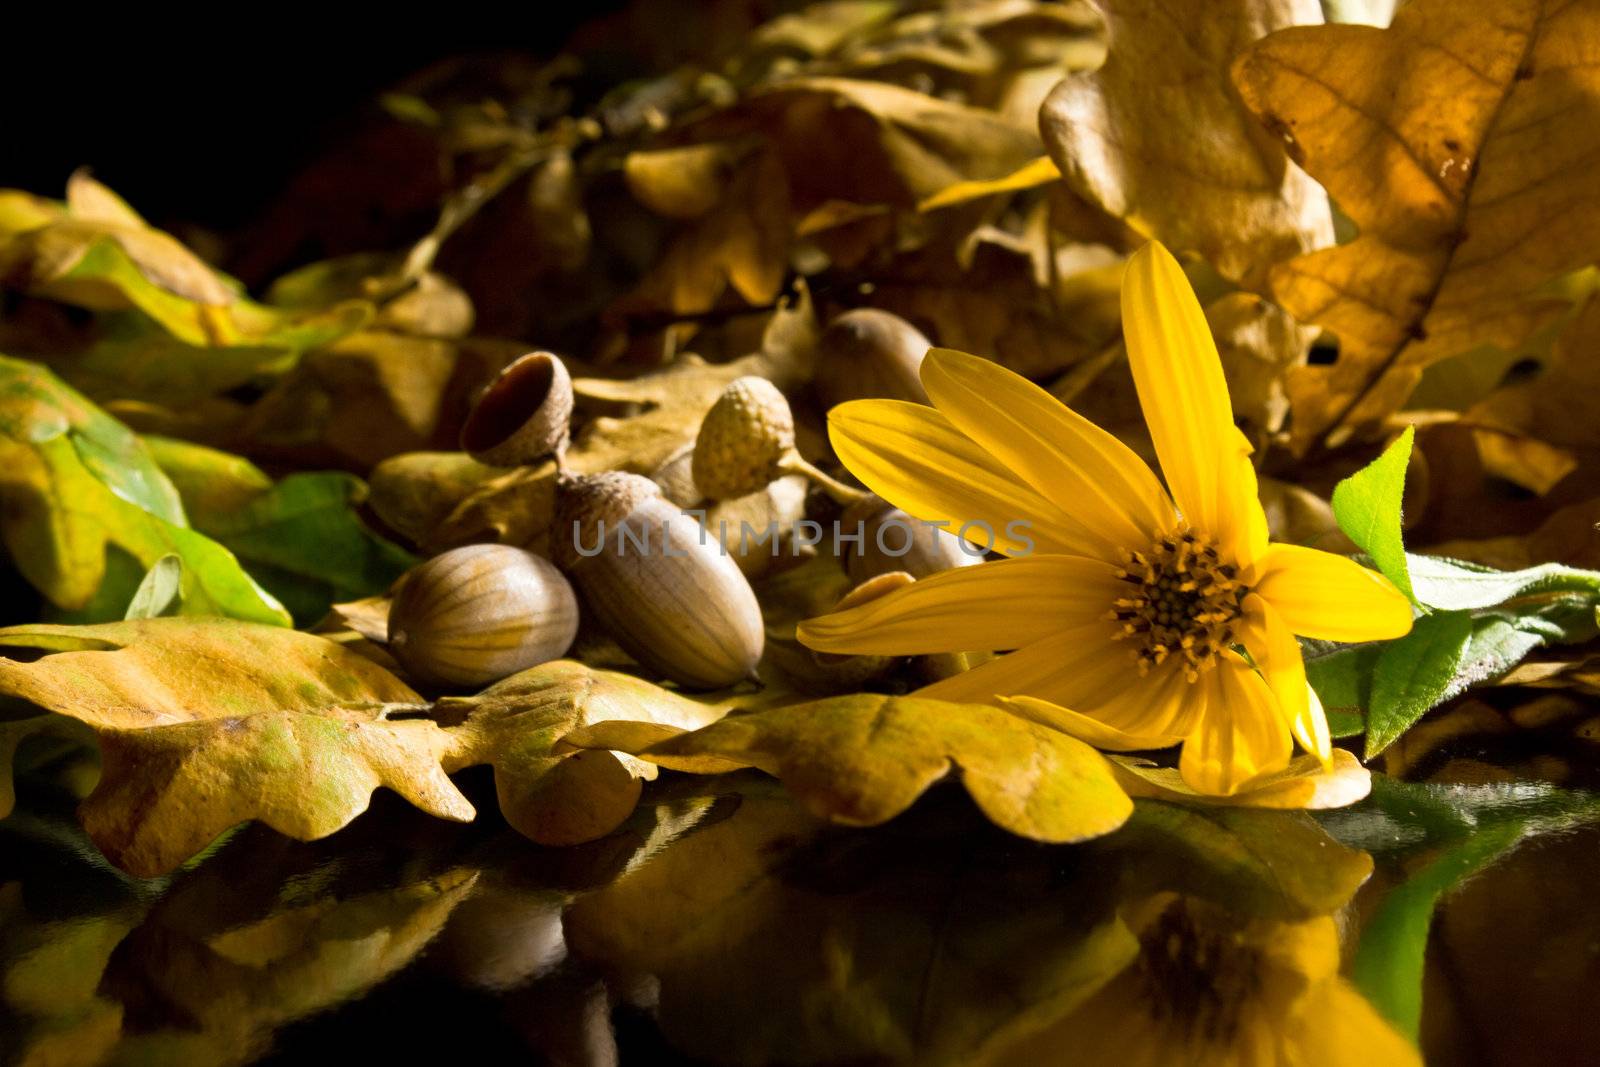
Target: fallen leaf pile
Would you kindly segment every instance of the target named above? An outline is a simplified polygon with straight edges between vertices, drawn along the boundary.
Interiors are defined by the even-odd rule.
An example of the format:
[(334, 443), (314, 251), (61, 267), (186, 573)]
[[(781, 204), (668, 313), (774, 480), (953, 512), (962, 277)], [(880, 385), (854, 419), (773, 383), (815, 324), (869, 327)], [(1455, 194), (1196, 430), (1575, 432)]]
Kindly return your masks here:
[[(1600, 202), (1590, 164), (1600, 148), (1600, 9), (1594, 2), (1404, 3), (1387, 26), (1328, 23), (1315, 0), (1174, 5), (1142, 0), (973, 0), (669, 5), (643, 0), (579, 33), (560, 57), (442, 65), (395, 86), (249, 230), (179, 241), (84, 170), (68, 177), (63, 198), (0, 189), (0, 815), (13, 810), (13, 763), (31, 775), (65, 750), (98, 754), (75, 780), (84, 828), (109, 861), (139, 876), (170, 872), (245, 821), (306, 841), (340, 831), (384, 788), (442, 820), (472, 821), (468, 767), (489, 766), (504, 820), (542, 846), (595, 843), (630, 821), (652, 778), (763, 771), (799, 802), (776, 822), (877, 826), (945, 800), (955, 779), (986, 818), (1024, 839), (1117, 851), (1173, 849), (1161, 820), (1234, 818), (1183, 784), (1168, 753), (1101, 754), (1043, 710), (929, 702), (915, 691), (983, 662), (981, 654), (824, 656), (797, 643), (796, 624), (962, 563), (957, 544), (931, 537), (913, 556), (845, 561), (834, 523), (894, 518), (840, 465), (827, 436), (827, 396), (917, 401), (916, 365), (929, 344), (1002, 362), (1150, 456), (1121, 337), (1120, 281), (1126, 257), (1152, 238), (1174, 250), (1206, 311), (1277, 540), (1360, 554), (1415, 603), (1412, 633), (1378, 644), (1304, 643), (1310, 678), (1341, 739), (1365, 735), (1362, 757), (1402, 774), (1453, 737), (1551, 726), (1577, 737), (1591, 720), (1549, 703), (1594, 691), (1600, 559), (1596, 344), (1600, 344)], [(750, 585), (744, 635), (765, 645), (748, 677), (707, 693), (653, 664), (562, 554), (573, 484), (625, 485), (736, 539), (718, 579)], [(427, 558), (483, 542), (517, 547), (559, 563), (582, 595), (578, 636), (566, 654), (469, 693), (429, 686), (388, 649), (390, 601)], [(703, 953), (765, 937), (767, 911), (702, 923), (719, 899), (789, 893), (746, 856), (667, 913), (647, 915), (662, 882), (760, 843), (735, 820), (594, 896), (580, 930), (597, 952), (653, 973), (652, 939), (679, 938)], [(525, 352), (555, 352), (572, 388), (560, 445), (511, 467), (462, 446), (462, 429)], [(730, 387), (753, 378), (788, 406), (759, 425), (783, 438), (763, 487), (717, 500), (693, 476), (703, 419)], [(1248, 808), (1335, 808), (1365, 797), (1374, 780), (1351, 749), (1306, 758), (1221, 800)], [(1082, 966), (1052, 986), (1057, 1021), (1127, 965), (1161, 912), (1150, 903), (1100, 915)], [(895, 989), (850, 1026), (952, 1059), (1000, 1050), (989, 1019), (957, 1013), (927, 1042)], [(443, 872), (385, 925), (429, 924), (472, 876)], [(697, 989), (663, 975), (663, 1016), (693, 1012)], [(634, 616), (680, 595), (693, 623), (697, 592), (657, 581)], [(1129, 860), (1153, 894), (1208, 895)], [(241, 929), (228, 950), (255, 960), (276, 935)], [(754, 1051), (781, 1047), (779, 1024), (738, 1038)], [(848, 332), (888, 321), (903, 347)], [(845, 1059), (885, 1047), (864, 1041), (821, 1051)], [(756, 947), (721, 979), (764, 964)]]

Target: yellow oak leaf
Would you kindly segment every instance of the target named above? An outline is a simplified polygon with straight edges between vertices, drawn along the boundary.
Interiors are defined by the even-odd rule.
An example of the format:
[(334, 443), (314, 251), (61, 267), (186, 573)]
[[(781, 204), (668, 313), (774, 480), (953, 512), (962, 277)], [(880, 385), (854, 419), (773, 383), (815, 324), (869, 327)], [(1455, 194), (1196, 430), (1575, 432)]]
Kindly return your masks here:
[(1600, 202), (1591, 162), (1600, 152), (1600, 5), (1513, 0), (1493, 5), (1418, 0), (1401, 8), (1389, 29), (1344, 24), (1282, 30), (1248, 48), (1235, 64), (1234, 79), (1247, 105), (1287, 143), (1291, 155), (1323, 185), (1360, 230), (1354, 241), (1278, 264), (1272, 271), (1272, 293), (1297, 319), (1333, 330), (1342, 346), (1336, 363), (1297, 370), (1289, 378), (1294, 442), (1301, 450), (1320, 440), (1332, 447), (1402, 406), (1425, 366), (1483, 343), (1514, 347), (1561, 305), (1532, 295), (1539, 283), (1592, 261), (1600, 238)]
[(905, 811), (934, 783), (955, 772), (981, 810), (996, 824), (1018, 835), (1048, 842), (1078, 841), (1106, 834), (1122, 825), (1133, 808), (1102, 756), (1085, 743), (996, 708), (872, 694), (857, 694), (732, 716), (701, 730), (681, 735), (669, 728), (628, 723), (576, 733), (567, 739), (567, 745), (625, 749), (660, 766), (697, 773), (719, 773), (750, 766), (774, 775), (814, 813), (834, 821), (859, 827), (881, 824)]
[(0, 647), (33, 649), (49, 653), (28, 663), (0, 657), (0, 694), (85, 723), (96, 733), (104, 767), (100, 782), (79, 811), (86, 831), (112, 862), (141, 877), (169, 872), (235, 824), (255, 819), (289, 836), (309, 840), (330, 835), (367, 809), (373, 790), (384, 785), (429, 814), (456, 821), (473, 820), (476, 811), (447, 776), (469, 766), (492, 764), (503, 809), (511, 825), (544, 844), (571, 844), (603, 836), (627, 818), (652, 767), (604, 750), (553, 757), (555, 742), (575, 727), (618, 717), (694, 728), (716, 720), (723, 708), (682, 697), (635, 678), (560, 660), (513, 676), (473, 698), (444, 699), (431, 707), (394, 675), (357, 653), (317, 635), (219, 619), (158, 618), (90, 626), (22, 626), (0, 630)]

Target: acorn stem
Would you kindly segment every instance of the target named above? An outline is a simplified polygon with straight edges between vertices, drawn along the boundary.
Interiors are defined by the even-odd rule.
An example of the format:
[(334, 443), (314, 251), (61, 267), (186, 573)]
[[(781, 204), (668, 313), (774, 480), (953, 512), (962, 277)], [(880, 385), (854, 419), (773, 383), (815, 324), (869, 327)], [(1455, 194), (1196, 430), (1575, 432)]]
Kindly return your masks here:
[(778, 469), (785, 473), (798, 473), (804, 475), (840, 504), (847, 506), (865, 499), (871, 495), (867, 491), (850, 486), (835, 479), (801, 457), (798, 452), (791, 450), (780, 459)]

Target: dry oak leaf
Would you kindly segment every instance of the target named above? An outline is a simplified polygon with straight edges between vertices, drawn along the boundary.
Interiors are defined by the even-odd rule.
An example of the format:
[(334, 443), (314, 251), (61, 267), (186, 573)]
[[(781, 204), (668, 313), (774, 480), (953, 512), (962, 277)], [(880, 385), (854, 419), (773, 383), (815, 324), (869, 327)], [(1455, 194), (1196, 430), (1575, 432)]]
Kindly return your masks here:
[(1199, 252), (1226, 277), (1256, 291), (1265, 291), (1270, 264), (1331, 243), (1334, 235), (1327, 197), (1317, 183), (1291, 165), (1281, 143), (1256, 123), (1229, 80), (1229, 65), (1245, 46), (1276, 29), (1323, 20), (1317, 0), (1232, 0), (1202, 4), (1173, 4), (1157, 0), (1100, 0), (1111, 38), (1106, 63), (1096, 71), (1067, 78), (1055, 88), (1040, 110), (1040, 125), (1047, 147), (1071, 188), (1083, 198), (1178, 250)]
[(1600, 384), (1600, 296), (1592, 295), (1556, 340), (1551, 358), (1532, 381), (1518, 381), (1501, 387), (1463, 413), (1462, 421), (1473, 428), (1481, 458), (1487, 470), (1542, 494), (1548, 491), (1579, 466), (1579, 457), (1594, 458), (1600, 453), (1600, 426), (1596, 420), (1595, 398)]
[(590, 749), (554, 754), (558, 742), (575, 729), (615, 719), (688, 731), (714, 722), (724, 714), (724, 706), (690, 699), (633, 676), (588, 667), (573, 660), (559, 660), (516, 674), (469, 698), (447, 698), (434, 705), (435, 714), (446, 721), (465, 716), (449, 730), (453, 747), (445, 766), (450, 771), (478, 764), (493, 764), (500, 810), (515, 829), (542, 845), (568, 845), (598, 839), (615, 829), (634, 811), (644, 779), (655, 778), (655, 766), (622, 753)]
[(814, 814), (850, 826), (876, 826), (904, 812), (933, 784), (954, 772), (983, 813), (999, 827), (1026, 838), (1055, 843), (1079, 841), (1110, 833), (1125, 822), (1133, 807), (1104, 758), (1086, 743), (992, 707), (862, 693), (732, 716), (691, 734), (630, 722), (578, 732), (566, 738), (566, 745), (627, 750), (659, 766), (694, 773), (721, 773), (751, 766), (776, 776)]
[(1600, 153), (1600, 5), (1591, 0), (1511, 0), (1493, 5), (1418, 0), (1401, 8), (1388, 30), (1347, 24), (1282, 30), (1249, 48), (1235, 64), (1234, 78), (1245, 100), (1355, 222), (1361, 235), (1349, 243), (1278, 264), (1272, 271), (1272, 293), (1293, 316), (1337, 333), (1342, 349), (1334, 365), (1298, 369), (1289, 379), (1295, 446), (1303, 449), (1319, 438), (1336, 447), (1354, 426), (1373, 423), (1402, 406), (1425, 366), (1480, 344), (1515, 346), (1560, 306), (1530, 296), (1539, 283), (1590, 262), (1600, 241), (1600, 192), (1592, 163)]
[(375, 788), (386, 786), (429, 814), (456, 821), (471, 821), (476, 811), (447, 776), (470, 765), (491, 764), (507, 821), (541, 844), (570, 844), (604, 836), (633, 811), (642, 778), (653, 777), (654, 767), (603, 751), (556, 758), (550, 751), (561, 736), (577, 726), (620, 717), (694, 729), (720, 718), (722, 707), (690, 700), (635, 678), (560, 660), (513, 676), (473, 698), (447, 698), (430, 707), (399, 679), (366, 658), (318, 635), (230, 621), (164, 618), (90, 626), (29, 626), (0, 629), (0, 645), (52, 652), (31, 663), (0, 658), (0, 693), (84, 722), (96, 732), (103, 760), (102, 780), (79, 811), (86, 830), (109, 859), (131, 873), (146, 876), (169, 872), (235, 824), (254, 819), (301, 841), (328, 836), (364, 811)]
[(0, 646), (50, 652), (32, 663), (0, 658), (0, 693), (82, 721), (97, 733), (104, 766), (100, 782), (79, 812), (93, 842), (119, 867), (143, 877), (169, 872), (235, 824), (255, 818), (290, 836), (309, 840), (331, 834), (366, 809), (373, 789), (388, 785), (418, 807), (444, 818), (470, 821), (475, 811), (447, 777), (440, 763), (453, 744), (447, 732), (427, 719), (389, 721), (391, 706), (421, 706), (421, 698), (381, 667), (320, 637), (280, 628), (212, 619), (163, 618), (88, 626), (25, 626), (0, 629)]

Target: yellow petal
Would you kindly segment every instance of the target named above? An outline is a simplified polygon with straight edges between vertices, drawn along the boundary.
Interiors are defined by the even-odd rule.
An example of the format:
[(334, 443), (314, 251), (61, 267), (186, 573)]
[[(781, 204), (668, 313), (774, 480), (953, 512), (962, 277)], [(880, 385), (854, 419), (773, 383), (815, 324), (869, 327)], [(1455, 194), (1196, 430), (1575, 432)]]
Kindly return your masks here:
[(1297, 545), (1271, 544), (1261, 561), (1253, 591), (1273, 607), (1293, 634), (1347, 643), (1394, 638), (1409, 632), (1413, 621), (1410, 602), (1386, 578), (1346, 557)]
[(1186, 682), (1175, 659), (1141, 676), (1132, 660), (1128, 646), (1112, 639), (1118, 631), (1112, 622), (1099, 621), (1051, 636), (963, 673), (922, 688), (917, 696), (954, 701), (996, 703), (1021, 695), (1047, 701), (1092, 718), (1121, 733), (1146, 737), (1183, 737), (1194, 724), (1196, 687)]
[(1004, 701), (1004, 707), (1015, 714), (1052, 729), (1060, 731), (1103, 750), (1128, 752), (1166, 748), (1179, 743), (1182, 737), (1174, 735), (1138, 735), (1125, 732), (1088, 716), (1053, 703), (1026, 696), (1017, 696)]
[(1320, 810), (1346, 806), (1367, 797), (1371, 788), (1371, 774), (1354, 755), (1345, 749), (1334, 749), (1327, 766), (1310, 754), (1295, 757), (1282, 771), (1259, 777), (1229, 796), (1198, 793), (1183, 781), (1179, 770), (1152, 766), (1131, 757), (1114, 757), (1109, 760), (1116, 778), (1130, 796), (1201, 805)]
[(1148, 466), (1119, 439), (1074, 412), (1037, 385), (991, 361), (947, 349), (931, 349), (920, 369), (923, 385), (936, 408), (960, 430), (1011, 471), (1070, 516), (1077, 527), (1106, 544), (1106, 558), (1118, 559), (1118, 549), (1140, 549), (1173, 528), (1175, 515), (1171, 501)]
[(1201, 794), (1232, 795), (1253, 779), (1285, 769), (1293, 752), (1289, 729), (1264, 678), (1236, 655), (1231, 653), (1201, 677), (1205, 703), (1193, 730), (1185, 738), (1179, 764), (1182, 781)]
[(1226, 555), (1246, 567), (1266, 549), (1266, 520), (1258, 499), (1255, 472), (1249, 460), (1250, 446), (1236, 427), (1219, 357), (1201, 307), (1176, 260), (1159, 243), (1151, 242), (1129, 258), (1122, 290), (1122, 315), (1129, 360), (1142, 408), (1171, 494), (1192, 527), (1219, 540)]
[(1102, 550), (1092, 539), (1072, 533), (1076, 526), (1061, 510), (1020, 481), (937, 411), (924, 405), (892, 400), (861, 400), (838, 405), (829, 412), (830, 440), (841, 462), (872, 491), (920, 520), (948, 522), (953, 533), (970, 521), (987, 524), (968, 533), (969, 539), (982, 546), (992, 530), (996, 549), (1005, 555), (1026, 555), (1032, 552), (1088, 556)]
[(1331, 767), (1331, 739), (1323, 708), (1308, 684), (1302, 654), (1294, 635), (1275, 608), (1258, 595), (1245, 597), (1244, 610), (1252, 625), (1244, 641), (1277, 699), (1280, 710), (1303, 748), (1321, 761), (1324, 767)]
[(801, 622), (797, 638), (809, 647), (824, 652), (890, 655), (1017, 649), (1057, 633), (1103, 619), (1122, 586), (1108, 562), (1073, 556), (1041, 555), (989, 562), (941, 572), (847, 610)]

